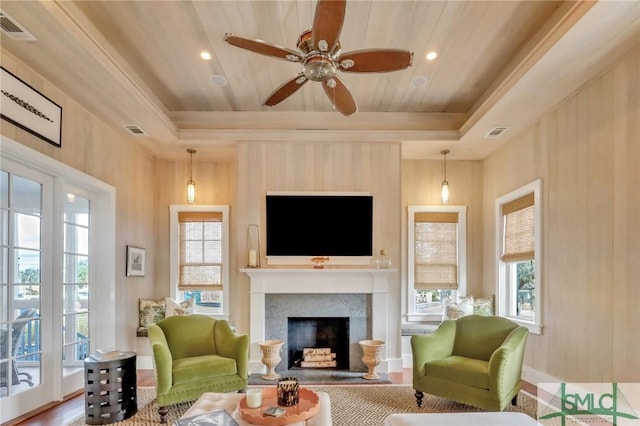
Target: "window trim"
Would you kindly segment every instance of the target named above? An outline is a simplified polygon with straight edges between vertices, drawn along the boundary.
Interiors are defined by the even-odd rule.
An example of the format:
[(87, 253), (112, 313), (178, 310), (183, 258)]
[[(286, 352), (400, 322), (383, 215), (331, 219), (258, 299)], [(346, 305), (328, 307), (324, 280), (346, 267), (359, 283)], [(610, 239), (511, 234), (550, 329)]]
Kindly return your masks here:
[[(496, 236), (495, 253), (497, 277), (496, 284), (496, 314), (509, 319), (520, 325), (527, 327), (531, 333), (542, 334), (543, 327), (542, 317), (543, 319), (541, 291), (543, 265), (542, 264), (542, 244), (541, 240), (542, 232), (542, 203), (541, 194), (542, 180), (538, 179), (532, 182), (506, 194), (496, 199), (495, 209), (496, 223)], [(534, 193), (534, 248), (536, 313), (534, 321), (528, 321), (508, 315), (508, 302), (507, 297), (509, 293), (505, 286), (507, 282), (507, 269), (506, 262), (501, 261), (504, 234), (502, 205), (531, 193)]]
[(177, 301), (179, 292), (178, 287), (180, 270), (179, 265), (180, 237), (180, 228), (178, 220), (178, 213), (183, 212), (211, 212), (222, 213), (223, 218), (222, 225), (222, 236), (223, 240), (222, 249), (222, 262), (223, 308), (221, 313), (206, 309), (200, 308), (196, 308), (196, 312), (211, 316), (217, 319), (223, 319), (228, 320), (230, 316), (229, 311), (229, 278), (230, 274), (229, 241), (229, 205), (170, 205), (170, 296)]
[(467, 206), (452, 206), (432, 205), (428, 206), (410, 205), (408, 208), (408, 215), (407, 226), (408, 230), (407, 241), (408, 248), (407, 255), (408, 272), (407, 281), (407, 322), (441, 321), (442, 317), (437, 318), (431, 314), (423, 314), (415, 312), (415, 299), (412, 295), (414, 290), (415, 270), (415, 265), (414, 261), (415, 255), (415, 220), (414, 218), (416, 213), (458, 213), (457, 253), (458, 259), (457, 271), (458, 277), (458, 284), (457, 293), (462, 296), (466, 296), (467, 285), (466, 230), (466, 218)]

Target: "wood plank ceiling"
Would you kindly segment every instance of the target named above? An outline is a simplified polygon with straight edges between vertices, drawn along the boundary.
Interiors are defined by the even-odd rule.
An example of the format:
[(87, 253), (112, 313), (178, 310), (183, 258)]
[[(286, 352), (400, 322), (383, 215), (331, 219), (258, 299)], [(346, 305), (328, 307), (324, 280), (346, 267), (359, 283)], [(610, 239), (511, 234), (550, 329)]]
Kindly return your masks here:
[[(233, 146), (237, 141), (281, 140), (304, 141), (401, 141), (406, 158), (437, 158), (442, 147), (452, 148), (452, 158), (482, 158), (502, 142), (481, 140), (494, 124), (510, 127), (512, 134), (570, 94), (638, 40), (638, 2), (497, 1), (349, 0), (340, 39), (343, 52), (371, 48), (399, 48), (415, 52), (411, 68), (391, 73), (340, 73), (358, 104), (358, 113), (346, 118), (334, 110), (318, 82), (310, 82), (274, 108), (262, 105), (274, 90), (301, 70), (301, 65), (239, 49), (224, 42), (225, 32), (295, 49), (298, 36), (312, 25), (316, 2), (307, 0), (255, 1), (22, 1), (2, 0), (1, 9), (35, 36), (36, 42), (13, 41), (2, 32), (1, 47), (114, 125), (137, 124), (148, 133), (141, 142), (160, 157), (168, 157), (190, 145), (203, 151)], [(532, 90), (545, 90), (547, 101), (522, 106), (522, 95)], [(580, 71), (571, 82), (553, 77), (568, 67)], [(590, 47), (580, 43), (596, 34), (609, 34), (605, 41), (598, 37)], [(214, 85), (214, 76), (225, 77), (227, 85)], [(213, 55), (208, 62), (198, 56), (205, 49)], [(517, 115), (508, 99), (520, 99)], [(566, 43), (574, 47), (562, 55), (556, 54)], [(432, 50), (439, 56), (431, 62), (424, 58)], [(426, 79), (426, 84), (415, 86), (414, 79)]]

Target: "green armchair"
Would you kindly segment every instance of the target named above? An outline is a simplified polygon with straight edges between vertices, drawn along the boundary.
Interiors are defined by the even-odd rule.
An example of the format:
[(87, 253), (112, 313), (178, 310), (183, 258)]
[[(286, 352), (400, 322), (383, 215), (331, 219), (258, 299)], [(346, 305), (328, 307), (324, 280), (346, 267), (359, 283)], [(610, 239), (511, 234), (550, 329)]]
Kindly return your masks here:
[(413, 362), (413, 385), (418, 407), (422, 407), (422, 400), (425, 392), (491, 411), (503, 411), (509, 403), (516, 404), (516, 398), (521, 386), (521, 372), (528, 329), (502, 317), (492, 316), (470, 315), (454, 320), (446, 320), (432, 335), (414, 335), (411, 339)]
[(161, 423), (166, 423), (169, 405), (197, 399), (205, 392), (220, 392), (245, 391), (248, 381), (248, 363), (249, 337), (245, 335), (238, 335), (233, 332), (227, 321), (214, 319), (205, 315), (192, 315), (168, 317), (148, 327), (148, 334), (152, 350), (157, 398)]

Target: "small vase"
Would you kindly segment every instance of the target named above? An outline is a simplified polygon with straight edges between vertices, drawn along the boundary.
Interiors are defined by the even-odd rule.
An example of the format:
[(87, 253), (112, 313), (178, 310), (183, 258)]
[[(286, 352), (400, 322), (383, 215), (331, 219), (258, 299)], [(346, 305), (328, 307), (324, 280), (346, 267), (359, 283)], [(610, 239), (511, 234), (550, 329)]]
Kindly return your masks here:
[(267, 373), (261, 377), (266, 380), (276, 380), (280, 378), (280, 374), (275, 373), (275, 367), (281, 362), (280, 351), (284, 343), (284, 340), (268, 340), (263, 342), (259, 343), (263, 355), (261, 361), (267, 368)]
[(381, 249), (378, 256), (376, 256), (375, 261), (375, 267), (379, 269), (386, 269), (390, 268), (391, 264), (391, 263), (390, 259), (385, 249)]
[(369, 380), (373, 380), (380, 379), (380, 376), (375, 372), (375, 368), (380, 362), (380, 355), (385, 343), (384, 341), (376, 340), (364, 340), (359, 342), (363, 350), (363, 355), (362, 360), (364, 364), (368, 367), (368, 373), (364, 374), (362, 378)]

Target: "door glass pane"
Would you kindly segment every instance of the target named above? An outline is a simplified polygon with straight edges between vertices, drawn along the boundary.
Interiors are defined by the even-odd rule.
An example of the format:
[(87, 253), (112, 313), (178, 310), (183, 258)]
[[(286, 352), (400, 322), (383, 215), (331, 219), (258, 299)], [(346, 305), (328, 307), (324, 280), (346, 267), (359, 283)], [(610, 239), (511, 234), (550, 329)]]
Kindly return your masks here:
[(14, 244), (18, 247), (24, 248), (39, 249), (40, 247), (40, 218), (36, 216), (17, 213), (15, 215), (16, 226), (14, 229)]
[(11, 190), (10, 204), (13, 209), (26, 213), (34, 215), (39, 215), (41, 212), (41, 186), (39, 183), (14, 175), (13, 178), (13, 184)]
[(41, 336), (40, 332), (41, 246), (41, 184), (3, 171), (0, 177), (0, 193), (2, 197), (0, 218), (2, 229), (0, 240), (1, 247), (0, 272), (0, 298), (2, 313), (0, 320), (0, 395), (4, 397), (21, 393), (41, 382)]
[(63, 350), (62, 354), (63, 366), (63, 374), (67, 375), (83, 368), (83, 361), (89, 354), (90, 337), (89, 328), (90, 277), (89, 270), (90, 261), (89, 254), (89, 224), (90, 204), (89, 200), (68, 192), (65, 196), (64, 209), (64, 224), (63, 307), (64, 320), (63, 329)]
[(9, 174), (4, 171), (0, 171), (0, 208), (4, 208), (4, 209), (8, 208), (9, 198), (8, 196), (9, 192), (8, 188), (9, 182)]

